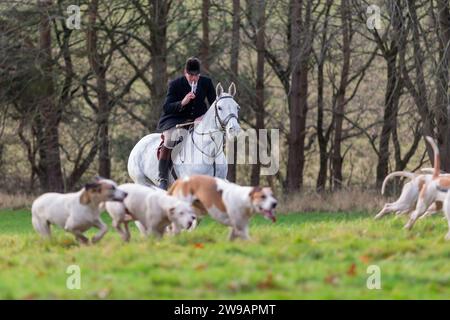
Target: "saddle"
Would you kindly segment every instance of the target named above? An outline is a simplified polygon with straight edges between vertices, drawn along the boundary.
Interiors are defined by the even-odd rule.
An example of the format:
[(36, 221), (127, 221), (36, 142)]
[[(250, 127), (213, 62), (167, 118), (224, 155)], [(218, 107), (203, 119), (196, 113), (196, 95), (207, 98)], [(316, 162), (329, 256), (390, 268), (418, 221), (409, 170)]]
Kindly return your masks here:
[[(161, 140), (159, 145), (157, 149), (157, 159), (160, 160), (160, 156), (161, 150), (163, 146), (164, 142), (164, 136), (165, 135), (161, 134)], [(193, 129), (194, 129), (194, 123), (189, 122), (184, 125), (182, 125), (180, 126), (189, 131), (190, 134)], [(174, 147), (183, 141), (183, 137), (179, 137), (177, 141), (175, 142)]]

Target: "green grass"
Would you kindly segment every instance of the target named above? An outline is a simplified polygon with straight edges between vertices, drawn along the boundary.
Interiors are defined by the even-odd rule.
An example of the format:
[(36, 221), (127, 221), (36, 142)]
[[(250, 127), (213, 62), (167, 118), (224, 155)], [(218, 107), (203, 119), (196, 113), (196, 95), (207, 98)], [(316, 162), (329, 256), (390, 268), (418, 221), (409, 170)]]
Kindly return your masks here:
[[(122, 243), (117, 233), (112, 229), (98, 245), (79, 246), (70, 234), (57, 230), (52, 241), (42, 240), (31, 227), (29, 211), (2, 211), (0, 215), (0, 298), (25, 299), (101, 299), (289, 299), (401, 299), (450, 298), (450, 244), (444, 241), (447, 225), (441, 214), (418, 222), (412, 232), (403, 231), (404, 220), (389, 216), (380, 221), (374, 221), (371, 215), (364, 213), (315, 213), (280, 215), (275, 225), (259, 217), (252, 220), (250, 231), (252, 241), (227, 242), (228, 229), (207, 218), (194, 232), (158, 240), (141, 238), (133, 226), (132, 242)], [(81, 290), (66, 289), (67, 267), (74, 264), (81, 267)], [(377, 264), (381, 269), (381, 290), (369, 290), (366, 286), (368, 265)]]

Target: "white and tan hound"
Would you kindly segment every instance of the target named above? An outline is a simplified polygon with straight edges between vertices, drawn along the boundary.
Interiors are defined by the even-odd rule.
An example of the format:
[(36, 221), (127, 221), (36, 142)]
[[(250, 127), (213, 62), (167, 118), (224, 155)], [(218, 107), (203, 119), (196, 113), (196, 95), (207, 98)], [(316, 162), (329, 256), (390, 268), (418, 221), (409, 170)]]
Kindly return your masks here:
[(249, 239), (248, 226), (250, 218), (256, 213), (260, 213), (267, 218), (275, 222), (275, 209), (277, 202), (270, 188), (265, 188), (245, 186), (240, 186), (221, 179), (203, 175), (195, 175), (188, 178), (178, 179), (171, 187), (168, 192), (173, 195), (181, 199), (191, 202), (198, 211), (198, 215), (209, 213), (211, 217), (222, 224), (231, 227), (230, 240), (237, 238)]
[(75, 235), (78, 241), (86, 245), (90, 240), (82, 234), (93, 226), (100, 230), (92, 239), (92, 243), (100, 241), (107, 231), (107, 227), (100, 217), (100, 213), (99, 204), (104, 201), (114, 201), (121, 202), (126, 198), (127, 194), (116, 187), (116, 183), (111, 180), (100, 178), (96, 178), (96, 182), (86, 184), (83, 189), (75, 193), (62, 194), (60, 193), (46, 193), (37, 198), (32, 205), (32, 223), (35, 230), (42, 235), (49, 238), (51, 234), (50, 224), (54, 224)]
[(122, 203), (112, 202), (106, 202), (105, 207), (107, 211), (112, 218), (112, 225), (119, 233), (124, 241), (129, 241), (130, 237), (130, 233), (128, 227), (128, 221), (135, 220), (137, 226), (143, 235), (147, 236), (151, 234), (159, 238), (163, 236), (167, 226), (173, 223), (180, 229), (189, 229), (196, 220), (195, 212), (190, 203), (178, 199), (172, 196), (168, 195), (166, 191), (155, 187), (149, 187), (137, 184), (128, 183), (118, 186), (128, 194), (126, 198)]
[[(428, 182), (432, 180), (432, 174), (428, 173), (433, 168), (425, 168), (421, 170), (421, 174), (414, 173), (406, 171), (397, 171), (390, 174), (385, 178), (382, 185), (381, 194), (384, 194), (386, 185), (389, 179), (398, 176), (407, 178), (412, 180), (404, 184), (399, 198), (394, 202), (385, 204), (381, 211), (375, 216), (375, 219), (379, 219), (390, 212), (394, 212), (398, 215), (407, 214), (414, 210), (416, 204), (419, 197), (419, 193), (422, 187)], [(436, 200), (422, 217), (422, 218), (442, 210), (442, 202)]]
[[(420, 191), (418, 201), (415, 209), (411, 215), (410, 218), (405, 226), (406, 229), (411, 230), (418, 218), (422, 216), (433, 202), (438, 201), (443, 202), (443, 209), (448, 221), (450, 230), (450, 176), (448, 175), (440, 175), (440, 161), (439, 150), (434, 140), (430, 137), (425, 137), (432, 147), (434, 152), (434, 169), (431, 181), (430, 181), (423, 185)], [(450, 240), (450, 231), (446, 235), (446, 240)]]

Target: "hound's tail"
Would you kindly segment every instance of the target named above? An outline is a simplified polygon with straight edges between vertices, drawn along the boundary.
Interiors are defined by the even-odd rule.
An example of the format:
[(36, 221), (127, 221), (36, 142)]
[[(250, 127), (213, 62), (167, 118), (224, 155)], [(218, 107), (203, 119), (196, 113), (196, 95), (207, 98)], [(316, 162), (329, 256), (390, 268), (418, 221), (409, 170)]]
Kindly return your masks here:
[(435, 179), (439, 176), (440, 172), (440, 156), (439, 149), (433, 138), (427, 136), (426, 139), (428, 141), (432, 148), (434, 153), (434, 164), (433, 179)]
[(386, 176), (384, 180), (382, 185), (381, 194), (384, 194), (386, 185), (388, 180), (393, 177), (399, 176), (411, 179), (411, 180), (415, 178), (416, 176), (415, 174), (407, 171), (395, 171)]
[(434, 170), (434, 168), (421, 168), (419, 171), (423, 174), (433, 174)]

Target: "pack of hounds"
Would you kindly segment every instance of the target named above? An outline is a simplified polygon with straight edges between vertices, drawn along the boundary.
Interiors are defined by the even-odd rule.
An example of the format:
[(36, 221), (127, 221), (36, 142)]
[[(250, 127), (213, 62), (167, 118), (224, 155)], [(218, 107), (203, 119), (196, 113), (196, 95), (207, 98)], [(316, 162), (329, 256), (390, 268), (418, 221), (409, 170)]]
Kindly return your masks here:
[[(108, 228), (101, 218), (101, 212), (106, 209), (112, 220), (112, 225), (124, 241), (130, 241), (130, 233), (128, 224), (133, 221), (142, 235), (147, 236), (152, 235), (159, 238), (168, 232), (176, 234), (183, 230), (194, 230), (202, 217), (207, 214), (220, 223), (230, 227), (229, 239), (249, 239), (249, 221), (254, 214), (258, 213), (275, 222), (275, 209), (277, 205), (277, 201), (269, 187), (261, 187), (241, 186), (216, 177), (201, 175), (195, 175), (190, 177), (176, 180), (168, 191), (155, 187), (131, 183), (118, 185), (112, 180), (97, 177), (93, 183), (88, 183), (78, 192), (65, 194), (57, 193), (46, 193), (37, 198), (32, 205), (32, 224), (35, 230), (43, 236), (49, 238), (51, 234), (51, 225), (56, 225), (73, 234), (81, 244), (95, 243), (100, 241), (107, 232)], [(92, 227), (97, 228), (98, 232), (90, 240), (83, 234)]]
[[(151, 235), (160, 238), (166, 233), (178, 234), (182, 230), (194, 230), (202, 217), (208, 214), (216, 221), (230, 228), (229, 239), (249, 239), (249, 222), (252, 216), (258, 213), (275, 222), (275, 209), (278, 203), (270, 187), (261, 187), (241, 186), (219, 178), (201, 175), (195, 175), (175, 181), (168, 191), (154, 187), (128, 183), (119, 186), (112, 180), (97, 177), (93, 183), (86, 184), (83, 189), (75, 193), (62, 194), (58, 193), (46, 193), (37, 198), (32, 205), (32, 223), (35, 230), (46, 238), (51, 236), (50, 226), (54, 224), (75, 235), (76, 239), (82, 244), (95, 243), (101, 240), (108, 230), (107, 226), (100, 217), (101, 211), (106, 210), (112, 219), (112, 225), (124, 241), (130, 241), (129, 223), (134, 222), (142, 235), (146, 236)], [(450, 174), (441, 174), (439, 150), (434, 140), (430, 137), (426, 137), (434, 152), (434, 167), (423, 169), (418, 173), (399, 171), (389, 174), (384, 180), (381, 191), (383, 195), (388, 179), (398, 176), (410, 179), (403, 187), (399, 198), (394, 202), (385, 204), (381, 211), (375, 216), (376, 220), (391, 212), (401, 215), (411, 214), (404, 228), (411, 230), (417, 220), (442, 210), (447, 218), (449, 230), (445, 238), (450, 241), (450, 178)], [(93, 227), (100, 230), (89, 240), (83, 233)]]

